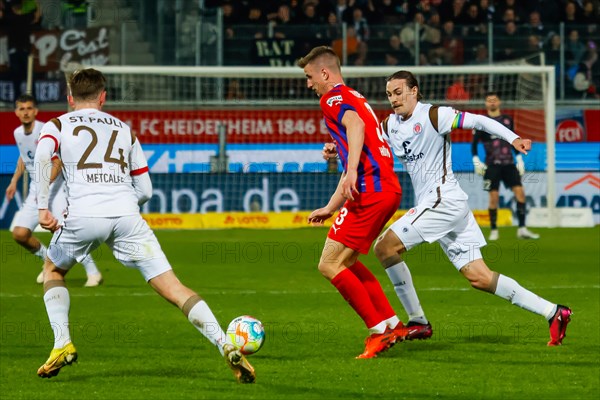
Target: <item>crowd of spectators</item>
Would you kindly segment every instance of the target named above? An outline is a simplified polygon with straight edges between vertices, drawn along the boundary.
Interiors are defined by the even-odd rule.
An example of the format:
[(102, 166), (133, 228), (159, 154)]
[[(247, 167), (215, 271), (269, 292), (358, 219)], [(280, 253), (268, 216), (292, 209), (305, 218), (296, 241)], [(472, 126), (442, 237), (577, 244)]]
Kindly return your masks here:
[[(224, 30), (224, 63), (230, 65), (261, 65), (261, 61), (247, 51), (251, 47), (257, 52), (257, 41), (283, 41), (287, 43), (264, 44), (262, 51), (275, 53), (294, 47), (290, 59), (303, 55), (316, 45), (330, 45), (347, 65), (471, 65), (508, 61), (544, 53), (546, 64), (557, 65), (557, 79), (565, 82), (568, 97), (598, 96), (596, 87), (600, 82), (600, 77), (597, 46), (600, 42), (600, 0), (303, 0), (276, 0), (266, 1), (244, 0), (170, 0), (150, 6), (146, 0), (124, 0), (123, 4), (128, 4), (141, 13), (135, 17), (140, 21), (162, 21), (165, 47), (161, 63), (177, 62), (194, 64), (198, 50), (196, 40), (189, 40), (196, 32), (199, 15), (208, 10), (222, 10)], [(29, 51), (28, 35), (35, 29), (86, 28), (90, 2), (83, 0), (0, 0), (0, 21), (8, 36), (8, 50), (11, 74), (17, 86), (22, 82), (26, 55)], [(152, 43), (160, 42), (155, 24), (142, 22), (144, 35)], [(184, 43), (178, 49), (176, 61), (174, 43)], [(491, 34), (493, 48), (488, 47)], [(60, 13), (51, 7), (59, 5)], [(212, 36), (207, 31), (204, 37)]]
[[(576, 75), (586, 76), (576, 88), (570, 85), (568, 89), (580, 91), (588, 83), (584, 93), (595, 94), (593, 81), (598, 79), (597, 40), (600, 34), (599, 0), (416, 0), (412, 1), (390, 0), (286, 0), (263, 2), (237, 0), (205, 0), (205, 7), (222, 7), (226, 37), (232, 41), (250, 37), (293, 38), (300, 42), (296, 49), (300, 54), (315, 45), (323, 44), (331, 45), (340, 57), (343, 45), (340, 23), (345, 22), (347, 27), (347, 64), (354, 65), (449, 65), (483, 64), (506, 61), (544, 53), (548, 64), (560, 65), (561, 50), (560, 25), (564, 22), (565, 36), (569, 38), (564, 45), (564, 71), (560, 71), (572, 84)], [(487, 48), (490, 25), (493, 30), (493, 50)], [(247, 25), (258, 26), (250, 32), (241, 28)]]
[[(6, 36), (6, 53), (9, 59), (0, 65), (0, 79), (5, 75), (12, 84), (12, 97), (16, 98), (27, 90), (25, 86), (27, 76), (28, 58), (32, 50), (31, 35), (36, 31), (46, 29), (68, 29), (73, 28), (84, 29), (87, 25), (87, 0), (63, 0), (53, 3), (46, 3), (39, 0), (0, 0), (0, 33)], [(60, 7), (57, 10), (51, 7)]]
[(0, 0), (0, 20), (3, 24), (3, 29), (10, 26), (6, 24), (12, 24), (14, 16), (26, 15), (32, 17), (33, 23), (28, 23), (28, 25), (33, 25), (33, 29), (84, 29), (87, 27), (88, 11), (89, 4), (88, 0)]

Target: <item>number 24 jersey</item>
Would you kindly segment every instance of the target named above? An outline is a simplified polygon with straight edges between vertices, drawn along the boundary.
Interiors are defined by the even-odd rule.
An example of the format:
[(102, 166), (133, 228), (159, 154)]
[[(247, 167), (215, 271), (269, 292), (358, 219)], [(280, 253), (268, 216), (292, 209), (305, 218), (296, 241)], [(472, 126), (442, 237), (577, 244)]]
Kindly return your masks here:
[(124, 122), (104, 112), (94, 109), (83, 109), (65, 114), (46, 123), (42, 129), (40, 140), (54, 140), (56, 152), (63, 162), (63, 172), (66, 181), (68, 205), (68, 214), (74, 216), (99, 217), (115, 217), (139, 213), (138, 201), (132, 183), (131, 176), (148, 172), (147, 162), (139, 142)]

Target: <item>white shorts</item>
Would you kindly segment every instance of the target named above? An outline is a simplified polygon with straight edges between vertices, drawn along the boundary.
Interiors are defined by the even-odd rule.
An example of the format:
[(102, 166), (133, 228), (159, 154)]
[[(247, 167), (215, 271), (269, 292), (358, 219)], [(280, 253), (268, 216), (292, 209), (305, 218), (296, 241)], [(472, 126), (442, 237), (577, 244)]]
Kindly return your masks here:
[[(15, 215), (12, 226), (17, 227), (23, 227), (28, 229), (33, 232), (38, 225), (39, 221), (39, 213), (37, 205), (37, 196), (35, 192), (30, 191), (21, 208)], [(57, 218), (60, 224), (62, 223), (67, 207), (67, 199), (64, 187), (59, 186), (55, 190), (51, 190), (49, 208), (55, 218)]]
[(138, 269), (147, 281), (163, 273), (172, 269), (154, 234), (140, 214), (127, 216), (115, 217), (79, 217), (67, 216), (61, 228), (55, 232), (48, 249), (48, 257), (59, 269), (68, 270), (74, 265), (82, 260), (102, 243), (106, 243), (117, 260), (126, 266)]
[(470, 209), (466, 200), (440, 199), (432, 198), (424, 201), (409, 211), (389, 227), (397, 235), (408, 250), (424, 242), (432, 243), (438, 241), (446, 255), (458, 270), (471, 261), (482, 258), (480, 248), (486, 245), (485, 239)]

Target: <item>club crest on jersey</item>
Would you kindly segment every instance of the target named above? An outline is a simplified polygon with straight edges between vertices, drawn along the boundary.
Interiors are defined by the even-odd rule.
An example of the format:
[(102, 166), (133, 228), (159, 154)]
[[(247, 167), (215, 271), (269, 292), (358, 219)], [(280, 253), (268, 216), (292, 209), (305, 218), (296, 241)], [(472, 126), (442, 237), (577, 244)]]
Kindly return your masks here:
[(510, 123), (510, 119), (506, 118), (504, 118), (503, 121), (504, 125), (509, 125)]
[(416, 214), (417, 210), (417, 209), (413, 207), (409, 210), (407, 210), (409, 211), (405, 214), (409, 216)]
[(416, 134), (420, 134), (423, 130), (423, 128), (421, 124), (417, 122), (413, 127), (413, 133)]
[(339, 105), (341, 102), (342, 104), (343, 99), (341, 95), (336, 95), (338, 96), (334, 96), (328, 99), (327, 100), (326, 102), (328, 106)]

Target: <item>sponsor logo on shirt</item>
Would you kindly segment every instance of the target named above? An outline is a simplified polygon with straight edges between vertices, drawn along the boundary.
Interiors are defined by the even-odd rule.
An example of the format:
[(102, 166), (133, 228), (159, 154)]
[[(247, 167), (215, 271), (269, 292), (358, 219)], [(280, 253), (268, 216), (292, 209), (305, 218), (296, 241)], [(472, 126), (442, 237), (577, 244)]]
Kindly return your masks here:
[(381, 156), (390, 158), (391, 156), (390, 152), (388, 148), (384, 146), (383, 146), (379, 147), (379, 148)]
[(421, 159), (424, 158), (424, 153), (422, 152), (418, 154), (405, 155), (405, 161), (408, 162), (413, 162)]
[(351, 89), (350, 93), (359, 98), (364, 98), (364, 96), (357, 92), (358, 91), (352, 90)]
[(417, 154), (412, 153), (412, 149), (411, 149), (407, 146), (409, 146), (411, 142), (409, 141), (403, 141), (402, 145), (404, 149), (405, 153), (402, 157), (401, 155), (400, 158), (405, 158), (403, 159), (407, 162), (413, 162), (423, 158), (425, 153), (421, 152)]
[(330, 98), (326, 101), (327, 105), (331, 107), (331, 106), (336, 105), (336, 106), (342, 103), (343, 99), (341, 95), (337, 95)]

